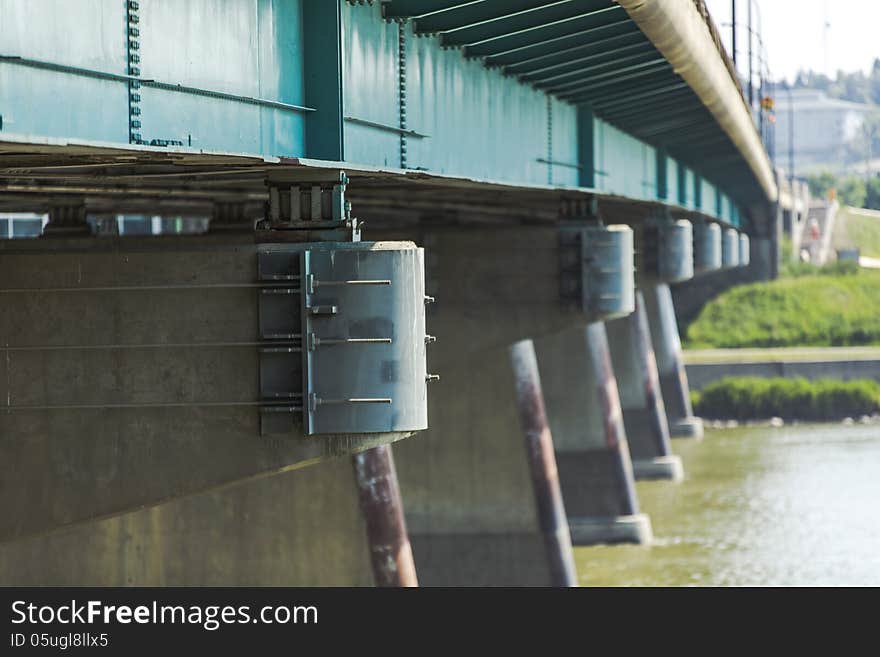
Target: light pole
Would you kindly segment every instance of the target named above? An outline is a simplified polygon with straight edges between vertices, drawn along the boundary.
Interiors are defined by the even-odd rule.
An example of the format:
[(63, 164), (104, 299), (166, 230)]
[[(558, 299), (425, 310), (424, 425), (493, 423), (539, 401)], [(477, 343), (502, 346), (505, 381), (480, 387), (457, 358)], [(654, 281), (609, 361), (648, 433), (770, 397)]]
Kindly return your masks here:
[(794, 117), (793, 98), (790, 83), (786, 82), (786, 90), (788, 98), (788, 126), (789, 174), (790, 184), (793, 194), (795, 173), (794, 168)]

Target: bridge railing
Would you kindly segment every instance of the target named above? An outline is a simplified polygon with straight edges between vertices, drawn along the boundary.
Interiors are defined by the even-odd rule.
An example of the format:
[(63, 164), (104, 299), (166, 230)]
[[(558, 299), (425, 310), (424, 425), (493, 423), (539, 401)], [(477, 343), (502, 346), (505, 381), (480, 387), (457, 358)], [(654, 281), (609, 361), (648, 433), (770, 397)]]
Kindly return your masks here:
[(734, 64), (731, 58), (724, 47), (719, 31), (706, 5), (704, 0), (692, 0), (698, 12), (703, 18), (709, 30), (712, 39), (719, 53), (745, 104), (749, 104), (739, 76)]

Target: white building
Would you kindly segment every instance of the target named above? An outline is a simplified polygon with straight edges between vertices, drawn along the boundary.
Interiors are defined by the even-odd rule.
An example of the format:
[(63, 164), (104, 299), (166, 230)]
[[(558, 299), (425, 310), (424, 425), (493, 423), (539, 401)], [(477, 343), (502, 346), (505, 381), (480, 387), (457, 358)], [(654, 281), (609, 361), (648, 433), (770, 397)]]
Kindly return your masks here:
[(791, 104), (788, 91), (779, 88), (775, 94), (776, 109), (775, 152), (777, 164), (785, 169), (789, 168), (789, 143), (791, 112), (793, 108), (794, 132), (794, 162), (796, 175), (800, 175), (825, 170), (839, 172), (852, 167), (851, 144), (857, 138), (865, 116), (877, 108), (872, 105), (829, 98), (825, 92), (811, 89), (795, 89), (790, 92)]

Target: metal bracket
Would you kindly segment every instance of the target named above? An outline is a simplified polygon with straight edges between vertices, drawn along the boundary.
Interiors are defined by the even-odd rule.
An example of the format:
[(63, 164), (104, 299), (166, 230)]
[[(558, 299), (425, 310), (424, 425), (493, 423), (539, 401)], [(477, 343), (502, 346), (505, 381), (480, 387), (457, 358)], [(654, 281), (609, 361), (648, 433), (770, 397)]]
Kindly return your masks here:
[(371, 248), (370, 244), (265, 244), (258, 252), (258, 276), (261, 286), (259, 301), (261, 418), (262, 434), (289, 433), (295, 426), (292, 418), (301, 417), (304, 434), (384, 432), (410, 430), (427, 422), (424, 387), (428, 380), (425, 370), (425, 347), (431, 341), (424, 331), (424, 269), (421, 249)]
[(351, 204), (344, 198), (348, 180), (344, 171), (336, 171), (334, 177), (311, 182), (302, 181), (290, 176), (279, 177), (273, 176), (266, 181), (269, 198), (265, 208), (265, 218), (257, 224), (257, 228), (263, 230), (316, 232), (315, 240), (360, 242), (360, 222), (351, 216)]

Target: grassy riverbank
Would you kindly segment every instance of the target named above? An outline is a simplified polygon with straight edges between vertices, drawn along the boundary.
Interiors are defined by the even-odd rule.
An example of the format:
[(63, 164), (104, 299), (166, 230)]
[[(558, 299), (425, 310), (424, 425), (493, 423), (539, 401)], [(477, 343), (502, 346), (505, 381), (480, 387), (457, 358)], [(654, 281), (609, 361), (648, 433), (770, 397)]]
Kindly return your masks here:
[(728, 419), (747, 420), (780, 417), (787, 420), (823, 421), (868, 415), (880, 412), (880, 384), (872, 380), (863, 380), (846, 382), (831, 380), (810, 381), (803, 379), (732, 377), (712, 383), (700, 392), (691, 392), (695, 412), (698, 416), (711, 419)]
[(861, 255), (871, 257), (880, 257), (880, 211), (859, 209), (848, 207), (842, 207), (838, 213), (837, 222), (832, 239), (832, 244), (835, 249), (856, 247), (860, 249)]
[(880, 344), (880, 272), (834, 266), (822, 268), (810, 267), (797, 275), (771, 281), (740, 286), (724, 292), (705, 306), (696, 320), (687, 328), (685, 345), (688, 349), (808, 346), (852, 346)]

